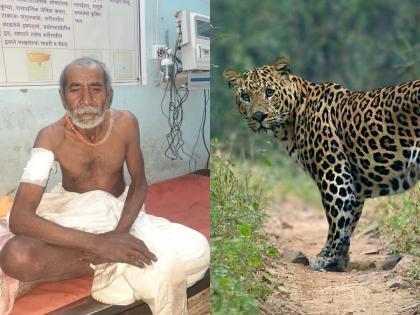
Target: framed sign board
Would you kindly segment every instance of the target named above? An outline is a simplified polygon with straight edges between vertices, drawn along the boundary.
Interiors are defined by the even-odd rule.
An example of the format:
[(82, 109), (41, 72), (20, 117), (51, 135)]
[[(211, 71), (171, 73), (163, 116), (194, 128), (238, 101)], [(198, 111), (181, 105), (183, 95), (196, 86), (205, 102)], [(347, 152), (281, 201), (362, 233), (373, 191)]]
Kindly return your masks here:
[(2, 0), (0, 6), (0, 35), (1, 39), (0, 60), (0, 86), (5, 87), (40, 86), (56, 85), (62, 70), (66, 64), (78, 57), (87, 56), (103, 61), (109, 68), (114, 83), (145, 83), (144, 55), (144, 0)]

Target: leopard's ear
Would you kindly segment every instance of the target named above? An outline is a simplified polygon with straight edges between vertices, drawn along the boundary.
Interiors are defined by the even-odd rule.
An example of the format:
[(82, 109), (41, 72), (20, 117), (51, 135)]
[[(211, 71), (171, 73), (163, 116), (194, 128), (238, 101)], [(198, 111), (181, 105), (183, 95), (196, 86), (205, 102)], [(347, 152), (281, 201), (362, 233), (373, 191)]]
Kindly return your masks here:
[(283, 79), (287, 79), (289, 78), (290, 70), (289, 65), (290, 67), (290, 61), (288, 57), (284, 56), (279, 56), (275, 61), (273, 65), (272, 65), (277, 72), (281, 80)]
[(226, 69), (223, 71), (223, 75), (224, 79), (228, 81), (229, 85), (231, 88), (235, 86), (237, 82), (237, 81), (240, 77), (241, 73), (236, 70), (232, 69)]

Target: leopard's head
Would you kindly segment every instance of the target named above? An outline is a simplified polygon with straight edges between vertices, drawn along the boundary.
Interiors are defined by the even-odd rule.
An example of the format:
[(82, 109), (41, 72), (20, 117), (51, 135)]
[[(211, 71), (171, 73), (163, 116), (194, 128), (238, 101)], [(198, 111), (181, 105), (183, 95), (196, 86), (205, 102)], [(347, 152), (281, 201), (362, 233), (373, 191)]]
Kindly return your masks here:
[(289, 61), (287, 57), (279, 57), (272, 65), (268, 65), (246, 71), (242, 73), (232, 69), (228, 69), (224, 70), (223, 75), (228, 82), (234, 93), (238, 110), (247, 120), (248, 126), (254, 131), (271, 130), (275, 132), (289, 121), (291, 107), (295, 100), (295, 86), (292, 81), (289, 66)]

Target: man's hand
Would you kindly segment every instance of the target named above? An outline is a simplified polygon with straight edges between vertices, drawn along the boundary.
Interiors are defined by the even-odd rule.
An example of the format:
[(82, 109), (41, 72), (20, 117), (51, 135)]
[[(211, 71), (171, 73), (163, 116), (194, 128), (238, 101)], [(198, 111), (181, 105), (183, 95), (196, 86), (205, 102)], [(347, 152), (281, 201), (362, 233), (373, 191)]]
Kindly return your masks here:
[(96, 248), (90, 253), (86, 253), (86, 255), (82, 257), (82, 260), (95, 264), (106, 263), (127, 263), (136, 266), (140, 268), (144, 268), (157, 260), (156, 256), (150, 252), (143, 241), (127, 233), (117, 233), (113, 231), (97, 235), (98, 241)]

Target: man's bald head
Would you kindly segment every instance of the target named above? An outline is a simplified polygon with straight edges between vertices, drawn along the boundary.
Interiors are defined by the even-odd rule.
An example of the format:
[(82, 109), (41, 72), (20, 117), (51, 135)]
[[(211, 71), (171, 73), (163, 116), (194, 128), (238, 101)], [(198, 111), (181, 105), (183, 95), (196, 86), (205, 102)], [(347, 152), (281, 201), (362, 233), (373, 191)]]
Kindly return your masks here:
[(59, 82), (60, 90), (61, 95), (64, 96), (65, 94), (66, 76), (66, 71), (70, 68), (74, 66), (88, 66), (97, 67), (101, 69), (103, 73), (103, 76), (104, 84), (107, 89), (111, 88), (112, 82), (112, 80), (108, 70), (105, 64), (102, 62), (90, 57), (83, 57), (76, 59), (67, 65), (63, 70), (60, 76)]

